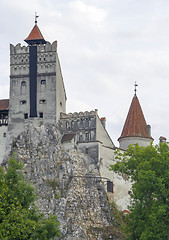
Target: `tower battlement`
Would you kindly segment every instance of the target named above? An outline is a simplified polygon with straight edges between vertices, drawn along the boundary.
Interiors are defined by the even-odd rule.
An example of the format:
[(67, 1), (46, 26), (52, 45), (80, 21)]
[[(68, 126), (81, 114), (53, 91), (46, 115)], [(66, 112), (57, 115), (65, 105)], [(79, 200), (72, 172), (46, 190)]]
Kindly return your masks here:
[[(19, 43), (15, 46), (12, 44), (10, 44), (10, 52), (11, 56), (13, 54), (22, 54), (29, 53), (29, 46), (24, 46), (26, 45), (21, 46), (21, 43)], [(47, 52), (56, 51), (57, 47), (57, 41), (52, 42), (54, 43), (46, 42), (46, 44), (39, 45), (37, 46), (38, 52)]]
[(29, 45), (23, 46), (19, 43), (15, 46), (10, 43), (10, 93), (9, 106), (10, 104), (9, 113), (9, 134), (11, 139), (19, 134), (24, 128), (25, 120), (29, 118), (39, 120), (44, 123), (57, 123), (60, 117), (60, 112), (66, 112), (66, 96), (57, 50), (57, 40), (52, 43), (45, 41), (36, 23), (33, 29), (25, 41)]
[(79, 112), (79, 113), (77, 112), (71, 113), (65, 114), (67, 113), (60, 113), (60, 118), (63, 119), (65, 119), (78, 118), (82, 117), (97, 116), (98, 114), (98, 110), (97, 109), (93, 110), (89, 112), (87, 111), (83, 112)]

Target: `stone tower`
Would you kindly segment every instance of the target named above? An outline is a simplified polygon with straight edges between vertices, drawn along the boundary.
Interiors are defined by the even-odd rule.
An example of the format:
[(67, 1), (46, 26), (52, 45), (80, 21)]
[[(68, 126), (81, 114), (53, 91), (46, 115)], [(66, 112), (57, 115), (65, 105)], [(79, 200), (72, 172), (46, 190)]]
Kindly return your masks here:
[(151, 128), (149, 124), (148, 126), (145, 120), (144, 115), (141, 108), (138, 98), (136, 94), (136, 90), (135, 89), (135, 93), (131, 103), (129, 111), (123, 128), (121, 135), (118, 140), (120, 145), (120, 148), (126, 150), (129, 145), (138, 143), (141, 146), (148, 146), (153, 139), (151, 136)]
[(46, 42), (37, 25), (37, 17), (35, 17), (35, 25), (29, 35), (25, 40), (28, 46), (21, 46), (20, 42), (17, 46), (10, 45), (10, 89), (9, 112), (9, 124), (8, 129), (10, 138), (16, 137), (23, 129), (26, 122), (30, 121), (48, 123), (46, 122), (55, 123), (59, 120), (60, 112), (66, 113), (66, 95), (59, 61), (57, 51), (57, 43), (56, 41), (52, 43)]

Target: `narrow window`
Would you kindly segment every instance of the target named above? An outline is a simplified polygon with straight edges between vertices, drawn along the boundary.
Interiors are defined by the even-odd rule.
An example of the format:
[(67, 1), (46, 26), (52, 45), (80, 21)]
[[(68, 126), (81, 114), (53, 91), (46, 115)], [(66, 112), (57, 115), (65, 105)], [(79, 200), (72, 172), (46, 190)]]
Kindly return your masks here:
[(87, 117), (85, 120), (85, 127), (89, 127), (89, 121)]
[(83, 119), (81, 119), (80, 122), (80, 127), (83, 127)]
[(28, 113), (25, 113), (24, 115), (24, 119), (28, 119)]
[(26, 104), (26, 100), (23, 100), (21, 101), (20, 102), (21, 105)]
[(26, 81), (22, 81), (21, 84), (21, 86), (26, 86)]
[(107, 192), (113, 193), (114, 191), (113, 186), (113, 182), (109, 181), (107, 181)]
[(46, 84), (46, 80), (41, 80), (41, 84), (44, 85), (42, 84)]
[(87, 148), (85, 148), (85, 154), (88, 154), (89, 153), (89, 149)]
[(85, 140), (88, 140), (89, 136), (89, 134), (87, 133), (85, 133)]
[(43, 113), (41, 111), (39, 114), (39, 118), (43, 118)]
[(6, 133), (3, 133), (3, 137), (6, 137)]
[(41, 104), (45, 104), (46, 102), (46, 100), (44, 99), (42, 99), (38, 102)]

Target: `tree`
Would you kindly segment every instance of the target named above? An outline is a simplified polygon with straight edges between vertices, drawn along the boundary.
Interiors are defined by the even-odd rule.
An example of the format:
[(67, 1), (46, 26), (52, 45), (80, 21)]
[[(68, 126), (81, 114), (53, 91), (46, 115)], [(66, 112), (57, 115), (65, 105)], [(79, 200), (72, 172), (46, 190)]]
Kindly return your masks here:
[(29, 239), (36, 240), (41, 239), (45, 240), (60, 236), (59, 227), (58, 229), (59, 223), (56, 216), (51, 216), (47, 219), (40, 212), (37, 208), (35, 204), (36, 197), (35, 188), (28, 183), (25, 179), (22, 169), (24, 165), (16, 160), (14, 155), (8, 162), (8, 167), (6, 173), (2, 167), (0, 167), (0, 239), (9, 240), (17, 239), (18, 240), (25, 240)]
[(115, 171), (117, 173), (124, 173), (130, 176), (132, 182), (133, 182), (131, 194), (131, 204), (129, 208), (131, 212), (127, 217), (127, 240), (165, 240), (169, 239), (169, 146), (165, 143), (161, 144), (156, 146), (151, 145), (147, 147), (140, 147), (136, 144), (135, 146), (129, 146), (126, 152), (123, 153), (117, 152), (117, 157), (118, 161), (115, 165), (111, 166), (111, 170)]

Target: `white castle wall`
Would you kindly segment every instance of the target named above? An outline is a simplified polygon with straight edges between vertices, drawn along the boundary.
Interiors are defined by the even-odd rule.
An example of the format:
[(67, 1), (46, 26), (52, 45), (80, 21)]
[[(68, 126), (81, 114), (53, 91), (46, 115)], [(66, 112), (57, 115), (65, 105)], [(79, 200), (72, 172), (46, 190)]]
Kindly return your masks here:
[(0, 163), (2, 162), (5, 154), (6, 145), (7, 141), (7, 137), (8, 133), (7, 130), (8, 132), (7, 126), (3, 125), (1, 126), (0, 127)]
[(152, 140), (150, 138), (136, 137), (127, 137), (119, 139), (119, 145), (120, 149), (126, 150), (127, 148), (130, 144), (134, 144), (138, 143), (140, 147), (141, 146), (145, 147), (149, 146)]
[(114, 152), (116, 150), (113, 150), (109, 148), (103, 148), (104, 147), (101, 148), (104, 153), (103, 155), (102, 153), (103, 158), (101, 158), (100, 165), (100, 172), (101, 176), (107, 178), (111, 181), (113, 182), (113, 193), (108, 193), (109, 196), (111, 200), (115, 202), (119, 210), (124, 211), (124, 210), (128, 210), (128, 206), (130, 203), (130, 197), (129, 192), (131, 188), (132, 184), (131, 183), (127, 178), (127, 177), (123, 175), (123, 177), (117, 174), (112, 171), (110, 171), (110, 165), (112, 165), (116, 163)]

